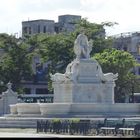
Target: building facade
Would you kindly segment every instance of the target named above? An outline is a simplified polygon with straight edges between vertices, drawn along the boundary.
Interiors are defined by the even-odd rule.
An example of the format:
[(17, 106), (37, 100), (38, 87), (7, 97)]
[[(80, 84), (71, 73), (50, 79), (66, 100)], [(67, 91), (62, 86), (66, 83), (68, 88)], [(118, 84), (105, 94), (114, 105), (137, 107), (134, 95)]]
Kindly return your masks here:
[[(134, 56), (135, 60), (136, 59), (139, 64), (140, 62), (140, 32), (130, 32), (126, 33), (122, 33), (118, 35), (112, 36), (113, 38), (113, 47), (117, 49), (127, 51)], [(135, 67), (133, 70), (133, 71), (136, 75), (140, 75), (140, 67)]]
[(26, 35), (32, 35), (42, 33), (47, 33), (51, 34), (63, 32), (71, 32), (75, 30), (75, 25), (77, 21), (81, 20), (81, 16), (77, 15), (62, 15), (58, 17), (58, 21), (56, 24), (54, 20), (46, 20), (42, 19), (38, 20), (24, 21), (22, 23), (22, 37), (24, 37)]
[(22, 36), (26, 35), (26, 34), (30, 35), (42, 33), (48, 33), (52, 34), (56, 31), (54, 31), (55, 22), (52, 20), (47, 20), (41, 19), (39, 20), (24, 21), (22, 23)]
[(62, 15), (58, 17), (58, 23), (55, 23), (55, 31), (56, 33), (65, 32), (73, 32), (75, 30), (75, 26), (77, 22), (81, 20), (81, 16), (75, 15)]

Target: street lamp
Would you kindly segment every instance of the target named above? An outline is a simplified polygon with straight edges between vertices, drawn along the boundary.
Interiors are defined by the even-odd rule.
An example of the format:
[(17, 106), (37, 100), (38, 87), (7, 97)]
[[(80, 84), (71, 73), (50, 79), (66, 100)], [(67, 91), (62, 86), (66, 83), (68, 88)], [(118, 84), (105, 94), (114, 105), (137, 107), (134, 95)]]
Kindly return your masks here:
[[(135, 82), (133, 78), (132, 80), (132, 103), (134, 103), (134, 86)], [(135, 69), (133, 67), (133, 71), (132, 74), (135, 75)]]
[(134, 83), (132, 83), (132, 103), (134, 103)]

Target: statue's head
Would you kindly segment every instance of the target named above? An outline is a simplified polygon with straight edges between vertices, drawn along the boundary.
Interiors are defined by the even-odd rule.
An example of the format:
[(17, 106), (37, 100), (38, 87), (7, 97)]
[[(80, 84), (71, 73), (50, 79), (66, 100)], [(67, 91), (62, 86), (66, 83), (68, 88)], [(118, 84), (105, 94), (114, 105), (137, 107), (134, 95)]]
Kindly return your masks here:
[(81, 28), (80, 33), (81, 34), (85, 34), (86, 32), (87, 31), (83, 28)]

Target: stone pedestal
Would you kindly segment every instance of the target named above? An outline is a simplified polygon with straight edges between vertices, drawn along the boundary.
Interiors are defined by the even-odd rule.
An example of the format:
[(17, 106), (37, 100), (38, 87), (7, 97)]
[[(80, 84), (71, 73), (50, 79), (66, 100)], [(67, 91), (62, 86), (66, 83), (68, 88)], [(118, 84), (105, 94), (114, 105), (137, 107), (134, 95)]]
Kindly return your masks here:
[(53, 84), (54, 92), (54, 103), (114, 103), (114, 89), (115, 83), (112, 81), (103, 83), (100, 77), (99, 68), (99, 64), (96, 62), (98, 61), (90, 60), (80, 60), (80, 61), (77, 74), (77, 81), (76, 83), (72, 81), (65, 83), (58, 83), (54, 82)]
[(101, 83), (101, 80), (99, 76), (99, 68), (98, 64), (99, 65), (97, 61), (95, 60), (90, 60), (82, 59), (84, 60), (80, 60), (79, 63), (77, 77), (77, 83)]
[(65, 84), (60, 84), (56, 83), (53, 85), (55, 90), (54, 91), (54, 102), (57, 103), (114, 103), (114, 83), (109, 83), (109, 82), (105, 84), (99, 83), (86, 83), (88, 84), (83, 83), (79, 83), (75, 84), (71, 83)]

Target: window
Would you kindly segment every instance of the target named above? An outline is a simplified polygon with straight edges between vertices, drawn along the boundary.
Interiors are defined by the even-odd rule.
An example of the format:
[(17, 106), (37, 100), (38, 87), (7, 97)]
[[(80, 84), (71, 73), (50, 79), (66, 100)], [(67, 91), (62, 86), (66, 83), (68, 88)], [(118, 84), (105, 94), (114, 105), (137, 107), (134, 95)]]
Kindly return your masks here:
[(122, 50), (127, 51), (127, 47), (126, 46), (122, 48), (124, 49)]
[(40, 33), (40, 25), (38, 25), (38, 33)]
[(46, 26), (44, 26), (43, 31), (45, 34), (46, 32)]
[(57, 27), (55, 27), (55, 32), (58, 33), (59, 33), (59, 28)]
[(27, 31), (27, 27), (23, 27), (23, 33), (25, 33), (26, 35)]
[(29, 34), (31, 34), (31, 27), (29, 27)]

